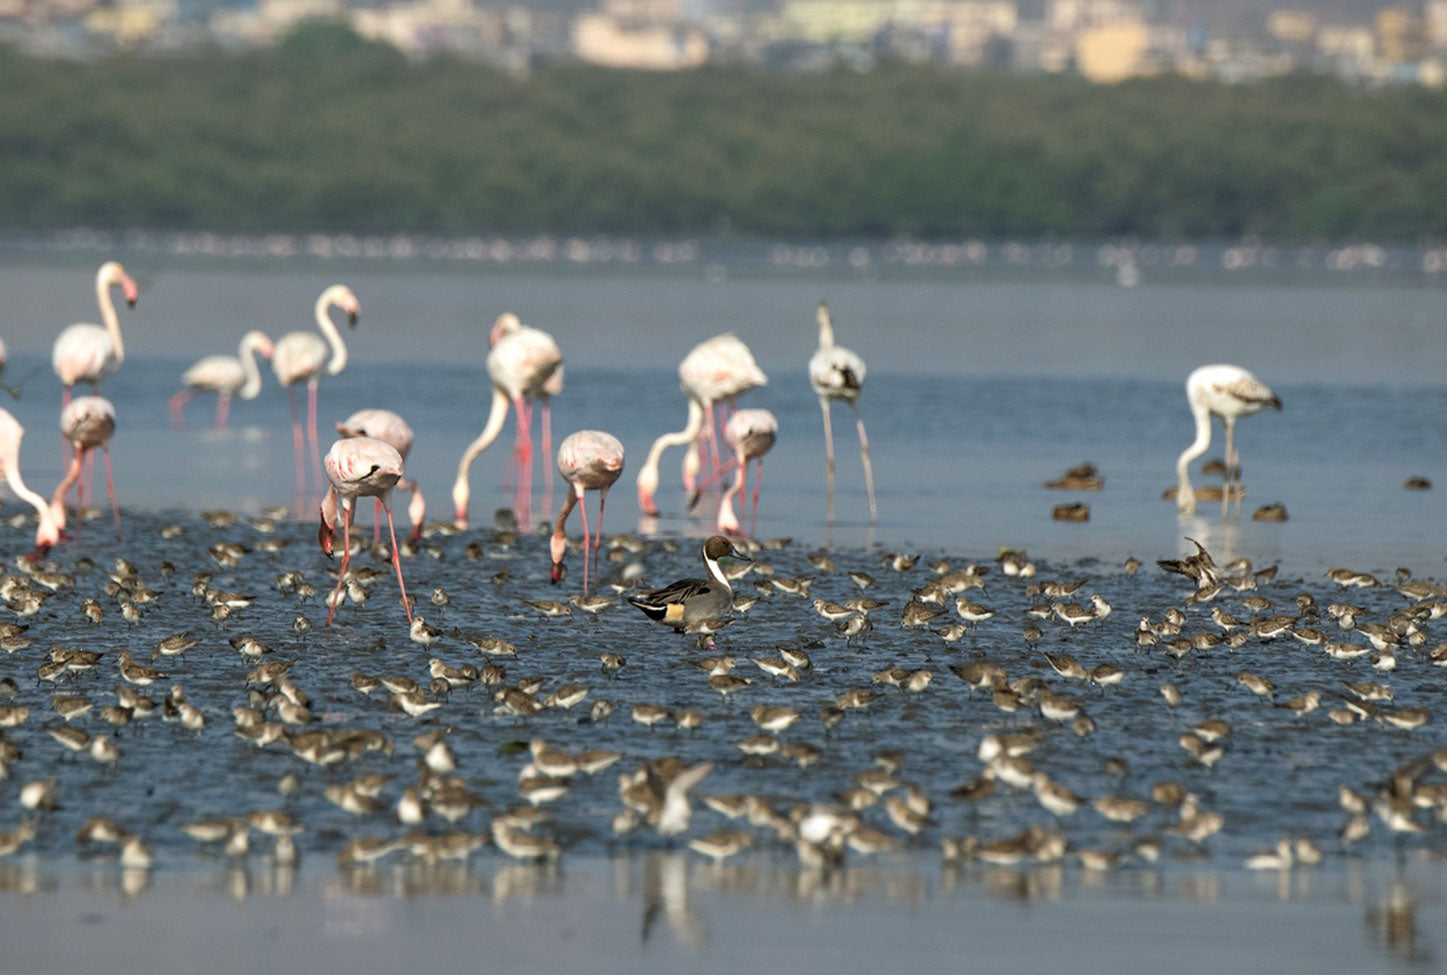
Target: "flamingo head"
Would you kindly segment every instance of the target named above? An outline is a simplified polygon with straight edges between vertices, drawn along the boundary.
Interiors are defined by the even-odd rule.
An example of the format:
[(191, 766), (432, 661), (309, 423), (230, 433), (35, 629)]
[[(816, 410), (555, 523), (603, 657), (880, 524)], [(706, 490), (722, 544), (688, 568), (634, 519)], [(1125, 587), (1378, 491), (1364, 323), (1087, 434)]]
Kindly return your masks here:
[(411, 539), (414, 543), (420, 541), (426, 513), (426, 504), (425, 499), (419, 487), (413, 481), (412, 488), (412, 496), (408, 506), (409, 519), (412, 526)]
[(489, 333), (489, 347), (494, 346), (504, 335), (516, 332), (521, 328), (521, 322), (517, 315), (511, 312), (503, 312), (496, 320)]
[(318, 538), (320, 549), (329, 559), (333, 556), (334, 544), (334, 531), (337, 513), (335, 489), (329, 489), (322, 499), (319, 512), (319, 521)]
[(566, 536), (561, 534), (553, 534), (550, 544), (552, 563), (550, 577), (552, 583), (556, 585), (566, 578), (566, 567), (563, 561), (566, 554)]
[(454, 525), (459, 530), (467, 529), (468, 513), (468, 507), (470, 496), (470, 489), (465, 479), (460, 477), (455, 483), (452, 492), (455, 516)]
[(268, 361), (273, 359), (275, 348), (274, 344), (270, 338), (263, 335), (262, 340), (257, 343), (257, 350), (262, 357)]
[(639, 473), (637, 480), (638, 503), (641, 511), (647, 515), (656, 517), (660, 512), (653, 498), (658, 486), (658, 475), (656, 466), (645, 466)]

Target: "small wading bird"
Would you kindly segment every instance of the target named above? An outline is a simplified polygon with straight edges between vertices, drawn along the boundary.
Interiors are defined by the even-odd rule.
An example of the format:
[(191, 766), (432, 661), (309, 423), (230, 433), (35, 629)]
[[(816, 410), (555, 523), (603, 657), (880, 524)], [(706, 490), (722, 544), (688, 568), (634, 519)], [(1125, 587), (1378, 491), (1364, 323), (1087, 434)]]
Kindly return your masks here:
[(689, 445), (683, 463), (683, 484), (690, 496), (698, 490), (698, 474), (701, 466), (698, 439), (708, 437), (715, 469), (718, 465), (716, 443), (713, 439), (715, 402), (730, 402), (751, 389), (767, 384), (767, 377), (758, 366), (746, 344), (732, 334), (722, 334), (700, 343), (684, 358), (679, 368), (680, 385), (688, 400), (688, 415), (684, 430), (662, 435), (653, 443), (637, 479), (639, 509), (649, 516), (657, 516), (659, 511), (654, 498), (659, 482), (659, 466), (663, 452), (671, 446)]
[(38, 494), (27, 487), (21, 476), (19, 466), (19, 452), (24, 430), (17, 420), (6, 410), (0, 408), (0, 464), (5, 479), (14, 495), (28, 503), (36, 510), (39, 522), (35, 537), (35, 552), (31, 554), (37, 558), (43, 555), (59, 541), (60, 529), (50, 505)]
[[(414, 440), (413, 430), (400, 415), (386, 409), (362, 409), (336, 425), (337, 432), (342, 438), (369, 437), (383, 441), (397, 450), (405, 464)], [(416, 479), (404, 477), (397, 482), (395, 489), (410, 492), (411, 498), (408, 507), (409, 520), (412, 527), (410, 538), (414, 543), (420, 539), (426, 512), (425, 499)], [(382, 514), (382, 505), (379, 497), (375, 503), (375, 514), (373, 542), (378, 541)]]
[(745, 494), (747, 465), (752, 461), (756, 464), (750, 532), (755, 529), (759, 494), (762, 478), (762, 459), (775, 442), (778, 426), (775, 416), (768, 409), (743, 409), (734, 414), (725, 425), (723, 435), (725, 443), (735, 452), (734, 464), (737, 468), (734, 480), (721, 499), (715, 530), (725, 534), (740, 534), (740, 523), (734, 511), (734, 498)]
[(396, 449), (383, 441), (367, 437), (355, 437), (336, 441), (327, 453), (324, 463), (325, 472), (331, 486), (323, 497), (320, 510), (321, 524), (318, 537), (323, 552), (331, 557), (338, 506), (341, 508), (344, 528), (344, 550), (336, 586), (329, 601), (328, 626), (332, 623), (342, 588), (346, 584), (350, 558), (350, 531), (356, 498), (373, 495), (381, 500), (389, 526), (391, 560), (398, 579), (402, 602), (410, 626), (412, 616), (403, 578), (389, 503), (390, 492), (404, 474), (402, 458)]
[(1201, 366), (1190, 374), (1186, 383), (1188, 400), (1195, 423), (1195, 438), (1177, 460), (1177, 505), (1181, 514), (1195, 514), (1196, 498), (1188, 477), (1188, 465), (1208, 449), (1211, 439), (1211, 414), (1222, 417), (1225, 433), (1225, 470), (1222, 493), (1223, 517), (1227, 516), (1233, 491), (1237, 494), (1237, 507), (1240, 511), (1240, 463), (1233, 444), (1234, 426), (1237, 420), (1268, 407), (1279, 411), (1283, 407), (1277, 396), (1251, 372), (1238, 366), (1223, 364)]
[(170, 399), (170, 408), (175, 426), (183, 426), (183, 406), (200, 391), (215, 392), (218, 396), (215, 424), (217, 429), (226, 429), (231, 397), (237, 395), (246, 400), (254, 399), (260, 393), (262, 378), (253, 356), (258, 352), (269, 361), (273, 357), (274, 347), (269, 337), (259, 330), (251, 330), (242, 338), (237, 356), (218, 354), (204, 357), (191, 366), (182, 376), (184, 388)]
[(72, 400), (62, 411), (60, 423), (62, 434), (74, 451), (65, 476), (55, 490), (52, 501), (52, 512), (61, 531), (65, 529), (64, 495), (79, 480), (84, 457), (99, 446), (103, 453), (107, 489), (118, 537), (124, 540), (119, 509), (115, 493), (108, 443), (115, 430), (115, 409), (109, 401), (99, 396), (81, 396)]
[[(360, 314), (360, 303), (348, 287), (337, 283), (324, 290), (315, 302), (314, 317), (321, 336), (313, 332), (296, 331), (285, 334), (275, 343), (272, 366), (280, 384), (288, 388), (292, 414), (298, 502), (305, 496), (306, 470), (306, 451), (295, 388), (296, 384), (305, 382), (308, 389), (308, 428), (313, 453), (320, 467), (320, 452), (317, 430), (317, 397), (319, 380), (322, 375), (337, 375), (347, 365), (347, 349), (330, 316), (330, 308), (337, 307), (346, 313), (349, 327), (354, 327)], [(319, 476), (317, 486), (322, 489)]]
[(826, 517), (831, 522), (834, 517), (833, 492), (834, 485), (835, 457), (831, 421), (831, 402), (836, 399), (846, 401), (855, 413), (862, 461), (868, 496), (871, 522), (878, 519), (868, 439), (863, 419), (859, 412), (857, 402), (865, 377), (866, 367), (863, 359), (851, 350), (835, 344), (830, 312), (826, 302), (820, 301), (817, 311), (819, 346), (809, 362), (809, 375), (812, 388), (819, 398), (822, 412), (826, 447)]
[[(624, 464), (624, 449), (620, 441), (605, 432), (584, 429), (570, 435), (560, 443), (557, 459), (558, 471), (571, 488), (558, 514), (551, 542), (551, 581), (556, 584), (565, 576), (563, 561), (566, 552), (566, 520), (573, 507), (579, 502), (584, 532), (584, 594), (588, 588), (590, 559), (596, 562), (596, 552), (601, 539), (601, 529), (606, 493), (620, 475)], [(599, 495), (597, 526), (590, 539), (584, 492), (595, 489)]]
[(531, 473), (531, 408), (527, 401), (546, 394), (548, 382), (563, 360), (556, 342), (548, 333), (522, 324), (513, 313), (503, 313), (492, 330), (492, 348), (487, 357), (487, 371), (493, 387), (492, 405), (482, 433), (464, 450), (452, 492), (457, 529), (466, 529), (470, 496), (468, 478), (471, 464), (501, 433), (511, 401), (518, 414), (515, 453), (519, 467), (517, 510), (520, 527), (526, 527), (530, 519)]
[(731, 541), (722, 535), (714, 535), (707, 539), (702, 549), (701, 556), (706, 572), (706, 578), (685, 578), (660, 589), (643, 592), (630, 597), (628, 601), (642, 611), (648, 618), (683, 631), (697, 626), (727, 619), (731, 613), (733, 594), (728, 579), (719, 566), (719, 560), (728, 557), (750, 561), (738, 552)]
[(108, 261), (99, 268), (94, 282), (103, 325), (77, 323), (66, 327), (56, 339), (52, 352), (52, 364), (63, 385), (62, 408), (70, 402), (73, 385), (86, 382), (95, 390), (102, 379), (114, 372), (124, 360), (124, 347), (117, 314), (110, 292), (113, 287), (120, 287), (128, 306), (134, 307), (138, 297), (138, 288), (119, 262)]

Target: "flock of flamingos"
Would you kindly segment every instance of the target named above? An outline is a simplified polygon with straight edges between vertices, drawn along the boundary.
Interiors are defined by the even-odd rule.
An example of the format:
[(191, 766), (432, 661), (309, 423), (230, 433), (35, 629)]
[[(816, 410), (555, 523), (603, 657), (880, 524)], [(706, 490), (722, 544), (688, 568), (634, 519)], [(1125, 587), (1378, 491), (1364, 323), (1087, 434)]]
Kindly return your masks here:
[[(316, 331), (292, 331), (274, 342), (259, 330), (245, 334), (237, 356), (211, 355), (190, 366), (170, 407), (178, 423), (185, 403), (199, 391), (218, 394), (216, 425), (225, 426), (231, 397), (254, 398), (263, 383), (254, 356), (265, 357), (291, 398), (298, 498), (305, 495), (309, 454), (327, 481), (320, 505), (322, 550), (330, 554), (339, 513), (345, 536), (339, 590), (350, 558), (350, 529), (357, 498), (374, 497), (387, 514), (391, 557), (408, 608), (388, 498), (395, 487), (411, 493), (409, 512), (415, 538), (426, 510), (421, 490), (405, 477), (404, 462), (412, 444), (413, 431), (399, 415), (385, 409), (362, 410), (336, 426), (341, 436), (322, 458), (317, 431), (317, 397), (320, 378), (344, 370), (348, 352), (331, 314), (337, 309), (355, 326), (361, 305), (348, 286), (338, 284), (323, 290), (315, 305)], [(682, 481), (693, 502), (711, 482), (733, 469), (734, 476), (721, 501), (716, 526), (721, 535), (743, 534), (733, 501), (746, 493), (748, 464), (758, 464), (753, 499), (756, 515), (762, 458), (776, 440), (777, 420), (768, 409), (734, 409), (722, 427), (722, 440), (735, 457), (722, 463), (717, 448), (715, 406), (732, 406), (739, 396), (768, 381), (746, 345), (730, 333), (702, 341), (681, 362), (678, 375), (689, 405), (685, 429), (656, 438), (637, 476), (637, 502), (644, 513), (656, 516), (660, 460), (668, 447), (686, 446)], [(0, 408), (0, 465), (13, 492), (37, 511), (36, 552), (43, 555), (63, 537), (66, 527), (65, 495), (80, 479), (83, 464), (99, 447), (104, 457), (108, 493), (119, 533), (121, 527), (107, 447), (116, 425), (114, 405), (93, 391), (124, 362), (124, 345), (112, 292), (117, 288), (132, 307), (139, 288), (118, 261), (107, 261), (96, 274), (96, 290), (102, 324), (77, 323), (64, 329), (54, 343), (52, 361), (63, 388), (60, 427), (73, 452), (66, 473), (49, 501), (27, 487), (19, 474), (18, 457), (23, 429), (11, 414)], [(562, 391), (563, 358), (554, 337), (505, 312), (491, 329), (486, 367), (494, 392), (485, 428), (462, 454), (452, 492), (457, 528), (467, 527), (470, 465), (501, 433), (509, 408), (515, 409), (519, 523), (530, 524), (533, 407), (542, 405), (542, 456), (551, 455), (550, 397)], [(1192, 372), (1185, 385), (1197, 435), (1177, 461), (1177, 503), (1181, 513), (1193, 514), (1197, 500), (1186, 470), (1210, 446), (1212, 414), (1224, 420), (1226, 459), (1222, 496), (1224, 515), (1233, 496), (1239, 500), (1239, 458), (1233, 448), (1234, 423), (1241, 417), (1282, 405), (1272, 391), (1249, 371), (1232, 365), (1207, 365)], [(596, 528), (591, 531), (584, 503), (584, 590), (599, 546), (604, 499), (624, 467), (624, 448), (617, 438), (598, 430), (582, 430), (567, 436), (558, 447), (557, 467), (570, 489), (557, 518), (552, 539), (553, 580), (562, 577), (566, 518), (588, 490), (599, 494)], [(868, 436), (857, 405), (867, 370), (861, 356), (835, 343), (829, 307), (821, 301), (817, 311), (819, 345), (809, 362), (809, 379), (821, 405), (826, 446), (827, 516), (832, 522), (835, 460), (831, 420), (831, 402), (844, 400), (855, 414), (871, 519), (878, 519)], [(307, 386), (307, 421), (304, 433), (297, 393), (298, 384)], [(72, 386), (89, 383), (93, 395), (72, 397)], [(313, 473), (315, 488), (322, 491), (321, 475)]]

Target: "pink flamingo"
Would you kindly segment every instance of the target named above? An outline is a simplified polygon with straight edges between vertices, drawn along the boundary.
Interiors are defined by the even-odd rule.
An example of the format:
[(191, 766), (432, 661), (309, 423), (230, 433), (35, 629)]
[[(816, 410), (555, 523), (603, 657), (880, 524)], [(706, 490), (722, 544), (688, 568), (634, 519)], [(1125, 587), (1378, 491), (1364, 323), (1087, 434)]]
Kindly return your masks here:
[(320, 465), (320, 452), (317, 431), (317, 390), (321, 374), (336, 375), (346, 367), (348, 350), (330, 317), (330, 308), (337, 307), (346, 313), (349, 326), (354, 327), (360, 312), (360, 305), (352, 290), (338, 283), (323, 291), (315, 303), (315, 321), (321, 334), (299, 331), (287, 333), (276, 342), (271, 364), (279, 382), (288, 389), (292, 409), (298, 502), (305, 493), (305, 448), (295, 389), (296, 384), (305, 382), (308, 388), (308, 426), (313, 454)]
[(471, 464), (498, 436), (504, 424), (510, 402), (515, 406), (518, 417), (516, 454), (519, 462), (518, 509), (519, 524), (526, 526), (530, 519), (531, 455), (530, 407), (525, 400), (541, 395), (549, 379), (563, 361), (555, 339), (546, 332), (521, 324), (516, 315), (504, 313), (493, 328), (494, 342), (487, 358), (487, 370), (493, 386), (492, 406), (482, 433), (464, 450), (452, 492), (456, 527), (466, 529), (470, 494), (468, 477)]
[[(412, 447), (414, 436), (412, 428), (400, 415), (387, 409), (362, 409), (336, 425), (337, 432), (342, 438), (367, 437), (380, 440), (396, 449), (405, 463)], [(411, 539), (414, 543), (420, 539), (426, 511), (425, 499), (418, 483), (413, 479), (404, 477), (397, 482), (396, 489), (410, 492), (411, 498), (408, 508), (409, 519), (412, 526)], [(378, 540), (382, 515), (381, 502), (379, 497), (375, 502), (374, 543)]]
[[(551, 541), (552, 570), (551, 581), (556, 585), (564, 576), (563, 558), (566, 552), (565, 522), (573, 507), (580, 501), (584, 533), (584, 593), (588, 590), (590, 557), (596, 565), (596, 552), (601, 540), (601, 530), (606, 493), (619, 477), (624, 464), (624, 448), (618, 439), (604, 432), (593, 430), (584, 430), (573, 433), (563, 440), (558, 450), (557, 465), (559, 473), (571, 487), (559, 512)], [(586, 490), (599, 491), (597, 529), (590, 538), (584, 496)]]
[(259, 330), (251, 330), (240, 341), (238, 356), (216, 354), (202, 358), (185, 371), (182, 378), (185, 387), (171, 398), (170, 405), (174, 423), (179, 427), (183, 424), (182, 411), (185, 404), (201, 390), (218, 393), (218, 400), (215, 425), (217, 429), (226, 429), (231, 397), (237, 395), (246, 400), (254, 399), (260, 392), (262, 379), (254, 358), (257, 352), (270, 361), (274, 352), (274, 345), (268, 336)]
[(831, 422), (831, 401), (838, 399), (847, 402), (855, 412), (862, 460), (868, 494), (871, 521), (877, 521), (877, 509), (868, 440), (864, 423), (857, 404), (866, 372), (864, 360), (850, 349), (835, 345), (831, 318), (827, 302), (820, 301), (817, 311), (819, 346), (809, 361), (809, 374), (811, 385), (821, 404), (826, 444), (826, 517), (832, 523), (834, 516), (833, 492), (834, 487), (835, 458)]
[(342, 510), (344, 530), (344, 552), (337, 583), (329, 600), (328, 627), (332, 622), (342, 588), (346, 583), (351, 551), (350, 534), (355, 502), (358, 497), (373, 496), (380, 500), (386, 513), (391, 541), (391, 560), (398, 579), (402, 602), (410, 625), (413, 618), (403, 578), (389, 503), (390, 492), (404, 475), (402, 455), (392, 446), (379, 439), (361, 436), (336, 440), (324, 459), (324, 469), (330, 485), (321, 502), (319, 540), (323, 552), (331, 557), (338, 505)]
[(138, 288), (119, 262), (109, 261), (99, 267), (95, 281), (97, 297), (103, 325), (76, 323), (65, 328), (56, 339), (52, 353), (53, 368), (63, 384), (63, 407), (70, 402), (73, 385), (86, 382), (95, 390), (102, 379), (116, 370), (124, 360), (124, 347), (117, 314), (110, 292), (112, 287), (119, 286), (128, 305), (133, 308), (138, 298)]
[(762, 478), (762, 459), (775, 442), (778, 426), (775, 416), (768, 409), (745, 409), (735, 413), (726, 424), (723, 433), (724, 443), (735, 451), (736, 478), (722, 497), (717, 519), (717, 531), (721, 534), (741, 534), (738, 520), (734, 513), (733, 498), (744, 493), (748, 462), (753, 461), (757, 464), (752, 504), (751, 531), (756, 524), (758, 499)]
[(637, 480), (639, 508), (647, 515), (656, 516), (659, 512), (654, 498), (659, 482), (658, 468), (663, 451), (672, 446), (689, 444), (683, 463), (684, 489), (691, 494), (698, 489), (697, 477), (700, 467), (698, 439), (705, 436), (711, 443), (715, 468), (718, 467), (716, 444), (713, 439), (714, 417), (713, 407), (716, 402), (729, 402), (751, 389), (767, 384), (767, 377), (759, 367), (747, 346), (733, 334), (722, 334), (700, 343), (684, 358), (679, 368), (680, 385), (689, 402), (687, 424), (682, 431), (661, 435), (652, 445)]
[(60, 527), (56, 520), (51, 506), (37, 493), (27, 487), (21, 476), (19, 466), (19, 453), (24, 430), (17, 420), (6, 410), (0, 408), (0, 464), (6, 481), (15, 495), (28, 503), (36, 510), (39, 522), (35, 537), (35, 550), (31, 554), (32, 560), (41, 557), (59, 541)]
[[(63, 435), (73, 448), (73, 456), (66, 473), (53, 495), (52, 510), (59, 529), (63, 531), (66, 525), (64, 497), (70, 487), (78, 481), (84, 457), (98, 447), (103, 451), (108, 495), (112, 509), (118, 537), (124, 540), (120, 514), (115, 492), (108, 443), (115, 430), (115, 409), (109, 401), (99, 396), (82, 396), (74, 398), (61, 412), (60, 427)], [(83, 494), (79, 500), (84, 503)]]

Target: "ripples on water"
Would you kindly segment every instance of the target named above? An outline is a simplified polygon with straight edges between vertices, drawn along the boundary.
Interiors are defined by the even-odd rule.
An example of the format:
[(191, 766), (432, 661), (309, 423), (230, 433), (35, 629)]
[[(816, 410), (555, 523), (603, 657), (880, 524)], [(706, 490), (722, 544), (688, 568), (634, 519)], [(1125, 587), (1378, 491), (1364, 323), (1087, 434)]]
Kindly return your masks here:
[[(1395, 690), (1394, 707), (1438, 707), (1437, 674), (1421, 651), (1403, 651), (1387, 676), (1286, 640), (1190, 654), (1180, 660), (1135, 648), (1136, 621), (1182, 602), (1190, 586), (1153, 566), (1200, 539), (1223, 561), (1241, 555), (1282, 570), (1262, 591), (1287, 612), (1300, 592), (1363, 604), (1378, 621), (1407, 604), (1388, 588), (1339, 592), (1322, 574), (1330, 566), (1438, 578), (1444, 517), (1440, 491), (1403, 492), (1412, 474), (1447, 483), (1441, 386), (1342, 383), (1341, 325), (1302, 350), (1320, 374), (1262, 372), (1287, 404), (1284, 414), (1247, 419), (1238, 430), (1251, 508), (1273, 500), (1287, 504), (1289, 522), (1222, 521), (1211, 505), (1183, 520), (1159, 497), (1191, 432), (1178, 377), (1159, 375), (1149, 359), (1158, 338), (1169, 366), (1189, 343), (1138, 324), (1119, 333), (1096, 323), (1081, 336), (1086, 375), (1051, 343), (1061, 324), (1004, 338), (986, 328), (907, 332), (939, 370), (911, 372), (918, 351), (892, 349), (894, 367), (872, 372), (864, 401), (880, 485), (881, 523), (868, 526), (851, 432), (840, 422), (839, 525), (824, 526), (818, 409), (802, 377), (813, 337), (808, 321), (782, 339), (780, 295), (769, 285), (745, 295), (744, 308), (772, 310), (741, 325), (774, 381), (747, 401), (780, 415), (781, 439), (767, 460), (758, 534), (795, 540), (760, 555), (781, 575), (814, 577), (811, 595), (839, 601), (856, 593), (844, 572), (863, 568), (880, 580), (869, 596), (889, 600), (864, 643), (851, 647), (801, 599), (773, 592), (717, 639), (755, 684), (725, 703), (686, 662), (700, 652), (621, 603), (593, 618), (541, 619), (524, 601), (561, 595), (548, 584), (544, 539), (497, 545), (490, 532), (432, 537), (404, 564), (412, 592), (451, 591), (451, 606), (421, 611), (449, 634), (429, 652), (411, 643), (385, 577), (365, 607), (344, 606), (335, 628), (292, 633), (296, 612), (323, 623), (325, 610), (275, 590), (276, 574), (296, 568), (323, 592), (331, 585), (308, 522), (286, 522), (266, 536), (244, 521), (216, 531), (195, 516), (203, 508), (251, 512), (291, 496), (290, 414), (278, 389), (233, 407), (231, 432), (207, 431), (211, 403), (194, 401), (187, 431), (171, 431), (164, 402), (186, 360), (136, 353), (105, 389), (121, 413), (113, 454), (131, 541), (118, 547), (104, 518), (53, 555), (77, 579), (30, 620), (34, 644), (0, 661), (33, 717), (4, 735), (25, 753), (11, 770), (0, 829), (19, 824), (18, 786), (55, 774), (60, 804), (0, 882), (21, 890), (78, 874), (123, 883), (114, 863), (73, 840), (88, 816), (110, 815), (154, 844), (161, 871), (214, 877), (228, 892), (290, 892), (286, 872), (271, 874), (259, 836), (248, 868), (234, 869), (178, 832), (181, 822), (283, 807), (304, 824), (300, 890), (538, 896), (612, 865), (673, 919), (673, 879), (696, 891), (849, 899), (886, 894), (912, 904), (970, 891), (1033, 899), (1096, 889), (1079, 868), (940, 867), (942, 836), (999, 839), (1054, 820), (1026, 793), (1003, 788), (983, 803), (961, 804), (948, 793), (982, 771), (975, 751), (984, 733), (1040, 725), (1051, 733), (1031, 759), (1078, 794), (1147, 797), (1154, 782), (1178, 780), (1226, 823), (1202, 848), (1167, 836), (1159, 865), (1126, 858), (1107, 890), (1190, 899), (1197, 888), (1276, 892), (1277, 880), (1246, 880), (1234, 871), (1245, 856), (1291, 834), (1315, 840), (1327, 863), (1279, 878), (1289, 897), (1323, 882), (1369, 910), (1393, 944), (1390, 895), (1362, 894), (1350, 879), (1359, 862), (1391, 862), (1399, 842), (1428, 880), (1411, 888), (1409, 905), (1440, 884), (1440, 825), (1420, 810), (1426, 834), (1395, 843), (1375, 819), (1372, 836), (1348, 849), (1340, 843), (1339, 784), (1373, 794), (1393, 769), (1441, 745), (1438, 723), (1411, 733), (1369, 723), (1340, 728), (1326, 720), (1350, 680), (1383, 680)], [(777, 803), (829, 801), (884, 748), (906, 753), (901, 774), (934, 800), (931, 823), (900, 855), (850, 858), (845, 871), (814, 875), (760, 832), (755, 850), (719, 871), (647, 834), (613, 839), (618, 773), (665, 754), (717, 764), (699, 793), (757, 792)], [(399, 854), (375, 871), (338, 871), (330, 859), (350, 837), (401, 833), (389, 813), (357, 819), (324, 800), (322, 788), (368, 772), (391, 776), (381, 796), (389, 807), (416, 776), (414, 733), (444, 726), (471, 788), (490, 802), (454, 828), (484, 833), (490, 814), (516, 801), (517, 743), (538, 735), (565, 749), (610, 748), (626, 756), (610, 771), (577, 779), (544, 828), (564, 844), (562, 868), (513, 867), (489, 848), (454, 870), (412, 863)], [(644, 322), (653, 359), (628, 368), (570, 360), (567, 393), (555, 400), (554, 431), (601, 426), (623, 438), (631, 463), (611, 500), (606, 530), (655, 532), (641, 566), (651, 585), (698, 573), (697, 546), (711, 516), (684, 517), (674, 452), (664, 462), (663, 520), (638, 521), (631, 479), (652, 437), (683, 424), (672, 361), (715, 324)], [(409, 467), (444, 516), (456, 457), (481, 426), (485, 401), (480, 332), (464, 357), (426, 366), (384, 363), (398, 337), (384, 330), (321, 390), (323, 425), (366, 405), (398, 408), (420, 434)], [(100, 673), (63, 687), (109, 704), (120, 649), (145, 660), (159, 638), (183, 629), (203, 638), (185, 659), (158, 662), (209, 718), (200, 734), (156, 721), (123, 729), (114, 771), (64, 753), (44, 730), (59, 721), (33, 675), (51, 644), (104, 651)], [(969, 593), (998, 614), (952, 649), (928, 631), (899, 629), (898, 613), (934, 558), (990, 564), (1000, 546), (1027, 548), (1045, 578), (1082, 580), (1116, 607), (1108, 620), (1073, 629), (1051, 620), (1038, 648), (1023, 643), (1027, 582), (991, 573), (986, 591)], [(278, 745), (258, 750), (231, 734), (230, 708), (245, 701), (246, 662), (226, 642), (245, 633), (298, 660), (292, 674), (326, 725), (378, 728), (396, 750), (317, 770)], [(590, 686), (584, 705), (521, 722), (494, 714), (484, 690), (457, 690), (433, 720), (415, 720), (349, 688), (350, 672), (403, 673), (425, 683), (427, 657), (482, 662), (460, 633), (494, 635), (518, 644), (507, 675)], [(1084, 739), (1033, 714), (1004, 715), (947, 669), (981, 656), (1082, 702), (1098, 730)], [(61, 459), (44, 359), (21, 352), (6, 377), (41, 376), (11, 408), (30, 430), (21, 461), (32, 486), (54, 483)], [(824, 750), (816, 766), (746, 758), (733, 743), (757, 733), (747, 709), (759, 703), (799, 707), (804, 717), (780, 737)], [(1060, 825), (1072, 845), (1128, 854), (1136, 837), (1162, 834), (1175, 812), (1157, 805), (1127, 831), (1085, 807)], [(122, 622), (103, 586), (114, 556), (126, 556), (161, 595), (135, 627)], [(1234, 729), (1223, 760), (1211, 771), (1190, 761), (1176, 739), (1203, 717), (1225, 718)], [(213, 586), (257, 595), (257, 603), (216, 627), (189, 589), (195, 572), (214, 572)], [(1058, 677), (1043, 661), (1046, 651), (1125, 668), (1125, 682), (1106, 691)], [(788, 644), (808, 649), (815, 666), (798, 684), (775, 684), (745, 661)], [(636, 702), (700, 710), (706, 722), (696, 733), (650, 732), (627, 717)], [(1260, 701), (1236, 684), (1242, 669), (1272, 678), (1280, 701), (1319, 688), (1324, 706), (1302, 719)], [(1106, 474), (1104, 491), (1074, 496), (1043, 490), (1041, 482), (1086, 459)], [(816, 711), (851, 686), (887, 692), (826, 735)], [(500, 503), (505, 442), (473, 469), (474, 511)], [(288, 541), (280, 553), (252, 552), (234, 569), (217, 568), (205, 548), (219, 538), (251, 546), (270, 537)], [(893, 666), (933, 671), (928, 689), (909, 695), (871, 684), (873, 672)], [(1053, 522), (1050, 507), (1071, 499), (1091, 503), (1087, 524)], [(1004, 375), (970, 374), (1003, 341), (1016, 368)], [(880, 558), (891, 548), (921, 553), (919, 568), (896, 574)], [(83, 622), (77, 604), (92, 595), (107, 607), (101, 627)], [(616, 702), (616, 714), (595, 724), (581, 714), (599, 697)], [(629, 658), (616, 681), (598, 672), (603, 651)], [(288, 771), (302, 776), (302, 794), (283, 801), (275, 784)], [(1290, 362), (1288, 338), (1266, 335), (1266, 359)], [(840, 571), (820, 573), (806, 557), (827, 546)], [(688, 836), (724, 823), (701, 805)], [(1170, 681), (1186, 700), (1172, 713), (1157, 691)], [(1030, 375), (1032, 345), (1059, 371)], [(27, 546), (29, 531), (11, 527), (4, 538), (12, 551)], [(1210, 630), (1204, 608), (1189, 609), (1188, 631)], [(807, 311), (819, 295), (810, 282), (791, 295)], [(163, 541), (158, 529), (174, 518), (186, 533)], [(1418, 382), (1435, 352), (1405, 367)], [(1129, 554), (1147, 564), (1135, 577), (1122, 570)], [(876, 807), (864, 820), (898, 834)], [(1125, 379), (1093, 375), (1114, 360)], [(1432, 622), (1426, 649), (1441, 642), (1442, 623)], [(100, 732), (94, 711), (76, 724)], [(1386, 346), (1399, 359), (1405, 332)]]

